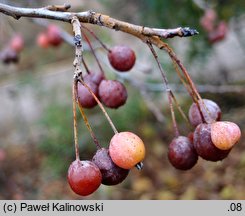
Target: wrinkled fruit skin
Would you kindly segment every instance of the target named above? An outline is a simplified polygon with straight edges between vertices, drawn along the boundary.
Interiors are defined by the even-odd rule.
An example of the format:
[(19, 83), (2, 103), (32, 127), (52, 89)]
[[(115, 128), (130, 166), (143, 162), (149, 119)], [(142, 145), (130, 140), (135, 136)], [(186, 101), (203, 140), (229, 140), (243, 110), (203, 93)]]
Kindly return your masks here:
[[(81, 106), (85, 108), (92, 108), (96, 106), (97, 104), (97, 103), (92, 94), (88, 91), (86, 87), (84, 87), (79, 81), (78, 84), (78, 100)], [(90, 88), (95, 95), (98, 96), (98, 87), (95, 83), (91, 82), (86, 82), (86, 83)]]
[(133, 133), (129, 132), (121, 132), (116, 134), (115, 134), (112, 138), (110, 142), (109, 149), (109, 154), (113, 162), (118, 166), (124, 169), (130, 169), (143, 160), (145, 156), (145, 147), (143, 142), (138, 136)]
[[(207, 124), (208, 123), (209, 123), (216, 120), (219, 121), (221, 118), (221, 110), (219, 106), (213, 101), (208, 99), (204, 99), (202, 100), (209, 112), (208, 113), (204, 106), (201, 102), (199, 102), (202, 112), (204, 118)], [(196, 103), (193, 103), (190, 108), (189, 111), (188, 115), (189, 117), (190, 123), (195, 127), (200, 124), (203, 123), (202, 120), (202, 118), (197, 105)]]
[(116, 80), (102, 80), (99, 86), (99, 96), (102, 103), (106, 106), (110, 108), (117, 108), (125, 104), (127, 99), (127, 91), (124, 85), (120, 82)]
[(216, 122), (211, 124), (211, 139), (214, 145), (218, 148), (222, 150), (228, 150), (232, 148), (239, 140), (241, 136), (241, 132), (239, 126), (232, 122), (223, 121), (219, 121), (221, 122)]
[(79, 195), (84, 196), (90, 195), (92, 193), (97, 190), (101, 183), (102, 177), (102, 176), (99, 169), (95, 164), (90, 161), (85, 161), (75, 160), (70, 166), (68, 170), (68, 177), (67, 175), (69, 185), (74, 192)]
[(176, 168), (182, 170), (186, 170), (190, 169), (197, 163), (198, 157), (198, 156), (194, 147), (189, 138), (182, 136), (180, 136), (174, 139), (173, 139), (169, 146), (168, 153), (168, 158), (171, 164)]
[(93, 82), (97, 85), (99, 85), (103, 79), (105, 79), (104, 75), (102, 74), (104, 73), (98, 72), (100, 73), (95, 73), (91, 72), (90, 74), (86, 74), (84, 77), (84, 81), (87, 82)]
[(102, 148), (98, 150), (97, 151), (92, 160), (98, 167), (100, 169), (102, 176), (102, 184), (107, 185), (116, 185), (122, 182), (127, 176), (129, 172), (129, 170), (118, 167), (112, 160), (109, 154), (109, 153), (108, 149)]
[(203, 159), (211, 161), (217, 161), (222, 160), (227, 157), (230, 151), (231, 150), (221, 150), (216, 147), (213, 143), (211, 139), (211, 124), (207, 124), (203, 123), (203, 124), (198, 125), (194, 133), (194, 146), (198, 155), (202, 157)]
[(108, 54), (108, 57), (109, 61), (113, 68), (121, 72), (129, 71), (134, 65), (135, 63), (136, 57), (134, 51), (127, 46), (122, 45), (118, 45), (113, 47)]

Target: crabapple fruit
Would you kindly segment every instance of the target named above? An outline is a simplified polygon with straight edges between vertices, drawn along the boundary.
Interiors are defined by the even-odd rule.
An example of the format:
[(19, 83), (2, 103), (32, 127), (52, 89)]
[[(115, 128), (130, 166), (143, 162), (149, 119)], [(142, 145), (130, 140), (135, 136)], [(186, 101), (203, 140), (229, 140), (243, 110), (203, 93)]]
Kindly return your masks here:
[(109, 149), (109, 154), (113, 162), (118, 166), (124, 169), (130, 169), (132, 168), (143, 160), (145, 156), (145, 147), (143, 142), (138, 136), (131, 132), (119, 132), (121, 133), (116, 133), (112, 138), (110, 142)]
[(24, 41), (22, 36), (23, 35), (17, 34), (11, 39), (10, 43), (10, 47), (18, 53), (23, 50), (24, 46)]
[[(92, 108), (96, 106), (97, 104), (97, 103), (93, 96), (88, 90), (82, 83), (78, 82), (78, 86), (77, 91), (78, 100), (81, 106), (85, 108)], [(98, 87), (95, 83), (90, 81), (91, 82), (86, 82), (86, 83), (88, 86), (97, 97), (98, 93)]]
[(109, 51), (108, 56), (109, 61), (113, 68), (121, 72), (129, 71), (134, 65), (136, 60), (136, 58), (135, 54), (133, 50), (127, 46), (123, 45), (118, 45), (116, 46), (115, 46)]
[(211, 124), (211, 139), (214, 145), (218, 148), (222, 150), (228, 150), (232, 148), (239, 140), (241, 136), (241, 133), (240, 129), (237, 124), (233, 123), (234, 122), (222, 121), (218, 121), (220, 122), (215, 122)]
[(97, 165), (101, 172), (102, 176), (102, 184), (107, 185), (115, 185), (121, 183), (127, 176), (129, 172), (129, 170), (128, 169), (124, 169), (116, 165), (112, 160), (109, 154), (109, 150), (105, 148), (100, 148), (102, 149), (97, 150), (96, 154), (93, 156), (92, 161), (93, 162)]
[[(219, 106), (214, 101), (207, 99), (202, 99), (203, 103), (202, 104), (199, 100), (198, 102), (203, 116), (206, 123), (209, 123), (213, 121), (219, 121), (221, 118), (221, 110)], [(190, 123), (195, 127), (201, 123), (204, 123), (197, 104), (195, 103), (194, 103), (190, 106), (188, 115), (189, 117)], [(203, 104), (204, 102), (205, 106)]]
[(191, 141), (188, 137), (182, 136), (177, 136), (179, 137), (173, 139), (169, 146), (168, 151), (168, 158), (171, 164), (176, 168), (182, 170), (186, 170), (190, 169), (197, 163), (198, 157), (198, 156), (192, 142)]
[(67, 179), (68, 177), (68, 182), (72, 190), (77, 194), (82, 196), (86, 196), (89, 195), (98, 189), (99, 186), (101, 185), (102, 177), (101, 173), (99, 169), (93, 162), (84, 160), (82, 161), (78, 160), (74, 160), (76, 161), (73, 161), (68, 170), (68, 174)]
[(120, 82), (116, 80), (102, 80), (99, 86), (99, 88), (98, 92), (101, 102), (106, 106), (110, 108), (117, 108), (125, 104), (127, 99), (127, 91), (124, 85)]
[(203, 159), (211, 161), (217, 161), (222, 160), (227, 157), (231, 149), (227, 150), (222, 150), (216, 147), (212, 141), (211, 134), (211, 124), (202, 123), (197, 126), (194, 133), (194, 146), (198, 155), (202, 157)]

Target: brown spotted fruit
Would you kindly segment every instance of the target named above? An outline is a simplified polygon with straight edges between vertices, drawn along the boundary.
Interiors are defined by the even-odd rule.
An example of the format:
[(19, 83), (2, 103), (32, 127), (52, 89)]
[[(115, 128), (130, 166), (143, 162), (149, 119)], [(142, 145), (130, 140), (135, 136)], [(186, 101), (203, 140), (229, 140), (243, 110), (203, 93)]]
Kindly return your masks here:
[(109, 149), (109, 154), (113, 162), (118, 166), (124, 169), (130, 169), (132, 168), (143, 160), (145, 156), (145, 147), (143, 142), (140, 137), (139, 137), (135, 134), (131, 132), (119, 132), (121, 133), (116, 133), (112, 138), (110, 142)]

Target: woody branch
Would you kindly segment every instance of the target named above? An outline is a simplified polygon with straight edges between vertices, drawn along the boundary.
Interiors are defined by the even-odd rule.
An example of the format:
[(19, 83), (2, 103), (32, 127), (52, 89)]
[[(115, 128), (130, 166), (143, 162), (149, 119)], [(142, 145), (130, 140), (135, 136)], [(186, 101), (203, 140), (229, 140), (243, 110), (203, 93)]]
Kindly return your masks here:
[(115, 19), (107, 15), (102, 14), (91, 11), (79, 12), (68, 12), (70, 6), (69, 4), (59, 5), (53, 5), (40, 8), (27, 8), (15, 7), (8, 5), (0, 3), (0, 12), (4, 14), (12, 17), (16, 19), (20, 19), (21, 17), (40, 18), (58, 20), (71, 23), (73, 17), (77, 17), (80, 22), (93, 24), (106, 27), (112, 29), (130, 34), (140, 38), (143, 36), (153, 37), (156, 36), (160, 38), (171, 38), (176, 36), (183, 37), (192, 36), (198, 34), (197, 30), (186, 27), (180, 27), (172, 29), (165, 29), (153, 28), (136, 25), (126, 22)]

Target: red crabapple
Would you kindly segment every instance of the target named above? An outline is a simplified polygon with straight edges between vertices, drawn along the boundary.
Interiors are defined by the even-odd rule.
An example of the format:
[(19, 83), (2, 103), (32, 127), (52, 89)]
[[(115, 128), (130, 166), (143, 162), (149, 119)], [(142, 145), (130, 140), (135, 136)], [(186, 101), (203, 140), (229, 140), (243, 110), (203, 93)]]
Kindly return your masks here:
[[(97, 104), (97, 103), (93, 96), (88, 90), (82, 83), (78, 82), (78, 93), (77, 91), (78, 100), (81, 106), (85, 108), (92, 108), (96, 106)], [(98, 87), (95, 83), (90, 81), (91, 82), (86, 82), (86, 83), (90, 88), (95, 95), (97, 96), (98, 94)]]
[(24, 48), (24, 42), (23, 38), (20, 34), (16, 34), (11, 40), (10, 43), (10, 47), (18, 53)]
[(220, 41), (224, 39), (228, 31), (228, 27), (226, 22), (222, 21), (218, 24), (218, 25), (216, 29), (212, 31), (208, 34), (208, 39), (210, 43), (215, 43)]
[(213, 31), (215, 22), (217, 18), (217, 14), (216, 14), (215, 10), (214, 10), (210, 8), (210, 9), (205, 10), (205, 12), (203, 16), (201, 17), (200, 22), (201, 26), (208, 32), (209, 32)]
[(47, 33), (43, 32), (41, 33), (37, 36), (36, 42), (38, 45), (39, 46), (42, 48), (48, 48), (50, 45)]
[(102, 177), (101, 173), (99, 169), (93, 162), (89, 161), (84, 161), (76, 160), (74, 161), (73, 161), (68, 170), (68, 174), (67, 179), (68, 177), (68, 182), (72, 190), (77, 194), (82, 196), (86, 196), (89, 195), (97, 190), (100, 185), (101, 185)]
[(47, 29), (47, 33), (48, 39), (50, 44), (54, 46), (58, 46), (63, 42), (63, 38), (61, 37), (61, 33), (59, 29), (56, 25), (50, 24), (52, 25), (49, 25)]
[(115, 46), (109, 51), (108, 56), (109, 61), (113, 68), (121, 72), (129, 71), (134, 65), (135, 63), (136, 57), (134, 51), (127, 46), (123, 45), (117, 45), (119, 46)]
[(125, 104), (127, 99), (127, 91), (124, 85), (120, 82), (116, 80), (102, 80), (99, 86), (99, 88), (98, 92), (101, 102), (106, 106), (110, 108), (117, 108)]

